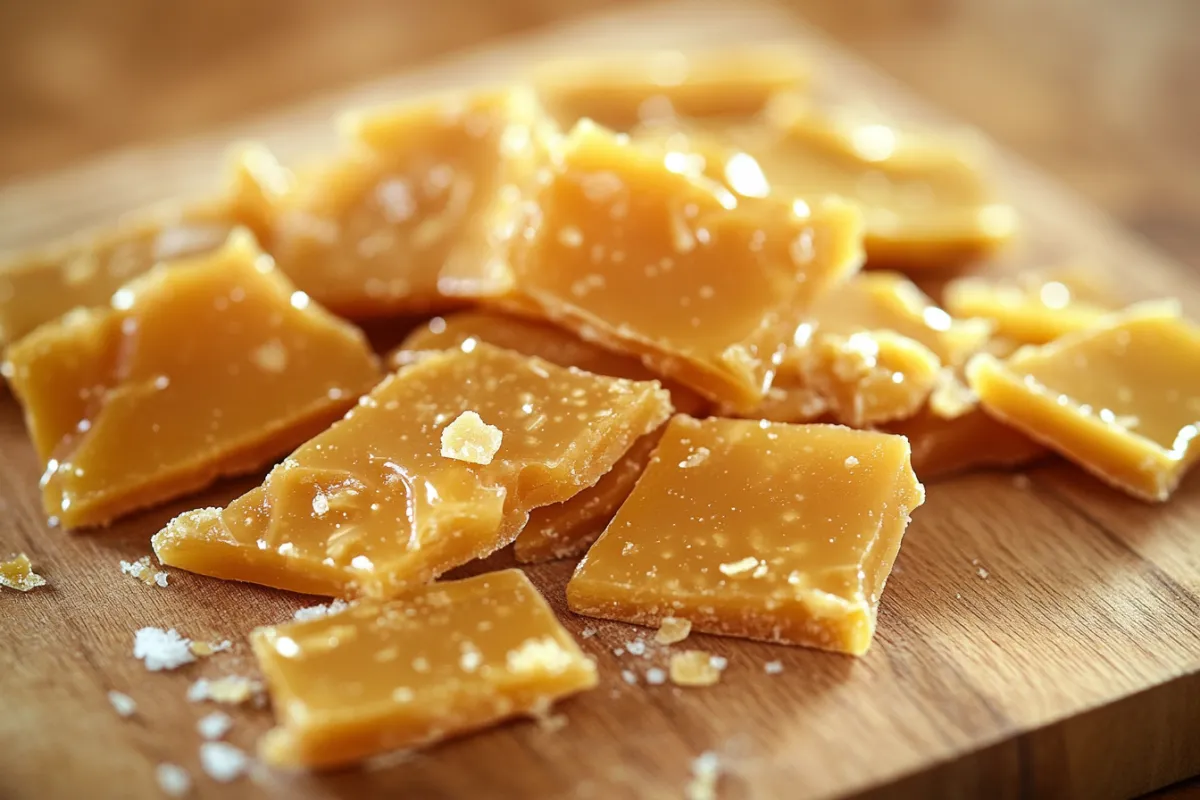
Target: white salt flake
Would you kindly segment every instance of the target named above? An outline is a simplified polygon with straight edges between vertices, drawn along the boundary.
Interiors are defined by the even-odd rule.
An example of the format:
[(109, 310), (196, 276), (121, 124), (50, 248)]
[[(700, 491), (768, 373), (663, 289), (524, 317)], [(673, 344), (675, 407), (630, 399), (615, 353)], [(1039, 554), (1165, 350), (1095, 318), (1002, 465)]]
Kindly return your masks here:
[(706, 751), (693, 761), (691, 767), (693, 778), (684, 791), (687, 800), (714, 800), (716, 796), (716, 789), (722, 770), (719, 756), (711, 751)]
[(113, 690), (108, 692), (108, 699), (120, 717), (131, 717), (136, 711), (137, 706), (135, 701), (129, 696), (121, 692)]
[(202, 767), (205, 773), (218, 782), (231, 782), (244, 774), (250, 763), (248, 756), (240, 749), (227, 743), (210, 741), (201, 744), (199, 754)]
[(232, 728), (233, 720), (229, 715), (219, 711), (215, 711), (198, 720), (196, 727), (201, 736), (207, 740), (216, 740), (221, 738)]
[(187, 699), (192, 702), (200, 702), (208, 700), (215, 702), (236, 705), (246, 702), (258, 696), (263, 690), (263, 686), (259, 681), (239, 676), (226, 676), (213, 680), (202, 678), (194, 682), (187, 691)]
[(631, 685), (635, 685), (637, 682), (637, 675), (631, 670), (626, 669), (621, 672), (622, 677), (625, 682)]
[(340, 599), (335, 599), (328, 604), (319, 604), (314, 606), (298, 609), (294, 614), (294, 619), (300, 621), (308, 621), (325, 617), (329, 615), (338, 613), (348, 608), (348, 603)]
[(854, 456), (848, 456), (845, 460), (845, 465), (847, 468), (851, 468), (859, 464), (859, 460)]
[(193, 783), (189, 774), (183, 767), (169, 763), (162, 763), (156, 766), (156, 780), (161, 790), (170, 797), (184, 797), (190, 790)]
[(647, 683), (651, 685), (662, 685), (666, 680), (666, 672), (660, 668), (654, 667), (648, 669), (645, 675)]
[(748, 556), (738, 561), (719, 564), (719, 570), (726, 575), (734, 575), (754, 569), (759, 564), (758, 559), (752, 556)]
[(136, 631), (133, 652), (134, 657), (143, 660), (147, 669), (151, 671), (170, 670), (194, 661), (195, 657), (190, 649), (191, 641), (181, 636), (174, 628), (166, 630), (152, 627), (144, 627)]
[(764, 671), (768, 674), (780, 674), (783, 670), (783, 666), (782, 661), (777, 660), (764, 663)]
[(678, 463), (678, 467), (686, 469), (695, 467), (703, 463), (711, 455), (711, 451), (707, 448), (702, 446), (697, 448), (689, 456)]
[(626, 650), (633, 655), (643, 655), (647, 649), (644, 641), (640, 639), (636, 639), (628, 642), (625, 645)]

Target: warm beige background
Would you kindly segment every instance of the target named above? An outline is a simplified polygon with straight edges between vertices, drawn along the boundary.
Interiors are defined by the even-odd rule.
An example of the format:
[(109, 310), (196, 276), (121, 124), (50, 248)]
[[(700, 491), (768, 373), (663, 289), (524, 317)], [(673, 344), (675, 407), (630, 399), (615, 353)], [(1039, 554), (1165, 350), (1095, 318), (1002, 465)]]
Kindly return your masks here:
[[(618, 3), (599, 0), (159, 0), (0, 0), (0, 179), (53, 167), (131, 141), (170, 137), (504, 35)], [(1178, 259), (1200, 268), (1200, 1), (1181, 0), (785, 0), (833, 36), (1069, 184)]]

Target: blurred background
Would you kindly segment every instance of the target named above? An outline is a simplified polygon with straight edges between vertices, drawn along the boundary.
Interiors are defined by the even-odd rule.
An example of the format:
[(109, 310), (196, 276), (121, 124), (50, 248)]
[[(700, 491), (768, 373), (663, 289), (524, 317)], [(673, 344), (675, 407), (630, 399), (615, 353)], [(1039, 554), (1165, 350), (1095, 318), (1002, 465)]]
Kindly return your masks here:
[[(648, 0), (198, 0), (0, 0), (0, 182), (64, 166), (113, 147), (177, 137), (512, 34), (618, 6), (631, 6)], [(780, 0), (836, 40), (1060, 179), (1180, 260), (1200, 270), (1200, 2), (1188, 0)]]

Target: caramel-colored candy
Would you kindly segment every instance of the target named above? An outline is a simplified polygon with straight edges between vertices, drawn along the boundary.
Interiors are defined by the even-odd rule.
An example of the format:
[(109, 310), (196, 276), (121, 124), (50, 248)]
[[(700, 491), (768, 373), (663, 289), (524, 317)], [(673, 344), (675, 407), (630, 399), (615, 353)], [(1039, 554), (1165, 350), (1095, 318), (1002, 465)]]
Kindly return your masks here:
[(811, 211), (806, 204), (758, 204), (752, 209), (741, 207), (731, 193), (694, 176), (673, 171), (672, 164), (628, 143), (622, 138), (583, 121), (570, 134), (538, 199), (536, 216), (529, 220), (528, 237), (512, 258), (517, 286), (508, 301), (521, 313), (539, 313), (605, 347), (638, 356), (656, 372), (739, 409), (755, 407), (761, 398), (802, 315), (829, 287), (856, 271), (861, 260), (859, 218), (854, 207), (833, 199)]
[(621, 54), (544, 63), (534, 76), (534, 86), (548, 109), (565, 129), (581, 118), (589, 118), (604, 126), (624, 131), (640, 122), (678, 115), (689, 117), (748, 117), (761, 111), (770, 97), (779, 91), (802, 88), (811, 80), (808, 64), (791, 52), (760, 48), (688, 54), (677, 51)]
[[(807, 344), (788, 354), (784, 363), (794, 367), (779, 369), (780, 385), (771, 389), (785, 392), (784, 408), (794, 402), (785, 395), (794, 387), (805, 397), (811, 391), (824, 402), (823, 412), (836, 421), (856, 427), (862, 427), (913, 416), (925, 403), (937, 381), (940, 363), (930, 350), (918, 342), (887, 330), (876, 330), (844, 335), (831, 333), (819, 334)], [(778, 405), (763, 409), (763, 413), (749, 415), (774, 419), (770, 412), (780, 410)]]
[(947, 309), (957, 317), (975, 317), (992, 321), (997, 335), (1022, 344), (1044, 344), (1066, 334), (1085, 329), (1097, 324), (1115, 308), (1111, 294), (1084, 273), (1075, 272), (1059, 274), (1024, 273), (1006, 281), (969, 276), (950, 281), (944, 289), (943, 298)]
[[(435, 317), (413, 331), (388, 357), (391, 367), (398, 368), (418, 360), (424, 351), (441, 351), (459, 347), (468, 339), (474, 339), (526, 355), (540, 358), (562, 367), (573, 367), (601, 375), (642, 381), (659, 379), (657, 375), (648, 369), (637, 359), (607, 350), (595, 344), (584, 341), (569, 331), (545, 322), (483, 310), (460, 312), (443, 317)], [(705, 401), (687, 388), (670, 381), (664, 381), (664, 387), (669, 389), (674, 407), (682, 413), (698, 413), (706, 407)]]
[[(411, 363), (424, 351), (438, 351), (459, 346), (471, 338), (549, 361), (563, 367), (575, 367), (599, 374), (636, 380), (651, 380), (655, 376), (635, 359), (605, 350), (553, 325), (485, 311), (468, 311), (433, 320), (414, 331), (390, 357), (395, 367)], [(514, 551), (519, 562), (532, 563), (582, 554), (600, 533), (632, 489), (645, 466), (657, 441), (657, 431), (640, 438), (607, 474), (594, 484), (568, 500), (533, 510), (526, 526), (515, 542)], [(699, 396), (682, 386), (669, 384), (673, 406), (682, 413), (697, 413), (707, 405)]]
[(1144, 500), (1165, 501), (1200, 452), (1194, 442), (1200, 429), (1200, 330), (1180, 318), (1176, 304), (1149, 302), (1106, 317), (1100, 324), (1041, 346), (1026, 346), (1002, 362), (988, 354), (974, 357), (966, 368), (969, 383), (988, 412), (1067, 457), (1106, 482)]
[(514, 89), (437, 97), (344, 119), (345, 149), (334, 162), (291, 175), (277, 167), (276, 181), (287, 186), (274, 200), (266, 248), (300, 288), (337, 313), (356, 318), (444, 308), (467, 299), (499, 294), (510, 286), (505, 247), (515, 231), (515, 214), (538, 168), (547, 121), (529, 91)]
[(534, 563), (582, 555), (601, 533), (633, 489), (648, 463), (661, 434), (661, 428), (639, 438), (613, 467), (594, 484), (565, 502), (545, 506), (532, 511), (527, 525), (514, 544), (514, 555), (520, 563)]
[(757, 124), (704, 123), (685, 125), (657, 125), (635, 132), (636, 139), (655, 149), (676, 152), (675, 160), (701, 170), (741, 197), (783, 196), (810, 199), (839, 194), (862, 207), (865, 225), (865, 245), (868, 265), (918, 273), (959, 263), (989, 253), (1011, 239), (1016, 229), (1016, 214), (1010, 206), (996, 202), (982, 171), (979, 154), (962, 142), (901, 129), (889, 122), (852, 118), (849, 114), (824, 112), (792, 94), (775, 98)]
[(895, 273), (875, 272), (857, 274), (828, 293), (816, 306), (808, 321), (801, 325), (763, 405), (751, 415), (786, 422), (808, 422), (825, 416), (858, 427), (911, 417), (920, 410), (937, 386), (944, 368), (959, 367), (988, 341), (990, 325), (982, 320), (955, 320), (931, 302), (911, 281)]
[(198, 255), (219, 248), (236, 225), (246, 225), (256, 231), (261, 230), (265, 201), (253, 176), (256, 164), (263, 156), (259, 149), (249, 149), (238, 154), (233, 167), (232, 185), (225, 198), (179, 206), (162, 206), (133, 213), (114, 226), (81, 234), (37, 251), (18, 254), (0, 263), (0, 346), (17, 340), (42, 324), (54, 320), (75, 307), (105, 307), (114, 291), (158, 263)]
[(903, 437), (826, 425), (793, 425), (714, 418), (700, 422), (680, 414), (672, 420), (634, 492), (578, 567), (566, 590), (570, 608), (578, 613), (654, 626), (667, 617), (689, 619), (696, 631), (806, 645), (860, 655), (867, 650), (874, 631), (878, 602), (912, 510), (922, 503), (924, 494), (910, 467), (908, 442)]
[[(530, 509), (567, 500), (608, 472), (638, 438), (659, 426), (670, 412), (669, 396), (656, 383), (607, 378), (561, 367), (470, 340), (457, 350), (430, 355), (385, 380), (339, 422), (299, 448), (268, 474), (263, 484), (222, 509), (204, 509), (183, 514), (154, 537), (154, 549), (163, 563), (200, 573), (314, 594), (390, 597), (511, 543), (526, 522)], [(442, 455), (442, 431), (467, 411), (501, 432), (500, 445), (486, 466)]]
[(238, 229), (215, 253), (162, 265), (115, 292), (109, 308), (81, 309), (38, 329), (7, 349), (5, 373), (23, 406), (34, 446), (46, 467), (41, 484), (45, 512), (68, 528), (106, 523), (123, 514), (198, 490), (221, 476), (251, 471), (275, 458), (332, 422), (380, 377), (377, 364), (361, 332), (314, 305), (275, 270), (245, 230)]
[(389, 603), (363, 602), (325, 617), (255, 630), (250, 640), (269, 685), (279, 724), (261, 739), (258, 752), (266, 763), (277, 766), (336, 767), (395, 750), (427, 745), (519, 715), (545, 715), (554, 701), (597, 685), (596, 670), (525, 575), (517, 570), (504, 570), (464, 580), (433, 584)]
[(989, 340), (992, 326), (981, 319), (956, 319), (933, 303), (913, 282), (896, 273), (878, 271), (858, 274), (833, 290), (815, 308), (810, 322), (815, 332), (848, 336), (861, 331), (888, 330), (922, 344), (932, 352), (944, 366), (955, 368), (963, 366), (969, 357), (984, 347)]
[(997, 420), (976, 404), (971, 409), (949, 418), (931, 409), (925, 409), (913, 417), (888, 425), (886, 430), (891, 433), (906, 436), (911, 444), (913, 470), (920, 480), (927, 481), (981, 468), (1012, 468), (1030, 463), (1046, 455), (1046, 448), (1019, 432)]
[(20, 553), (6, 561), (0, 562), (0, 586), (24, 592), (47, 585), (46, 580), (34, 571), (31, 561), (25, 553)]

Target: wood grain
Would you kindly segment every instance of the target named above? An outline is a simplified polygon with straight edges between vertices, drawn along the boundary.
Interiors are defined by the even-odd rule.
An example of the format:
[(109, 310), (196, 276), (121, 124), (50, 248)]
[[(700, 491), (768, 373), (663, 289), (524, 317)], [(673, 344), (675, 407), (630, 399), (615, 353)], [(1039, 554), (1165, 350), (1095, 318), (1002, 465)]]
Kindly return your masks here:
[[(572, 630), (596, 629), (582, 644), (600, 663), (602, 686), (561, 705), (569, 724), (557, 733), (523, 721), (450, 743), (392, 766), (320, 776), (270, 773), (223, 788), (199, 779), (196, 796), (334, 798), (369, 794), (421, 797), (680, 797), (695, 756), (714, 749), (729, 771), (721, 782), (721, 797), (943, 796), (1030, 796), (1119, 797), (1149, 790), (1200, 771), (1200, 558), (1192, 542), (1200, 514), (1200, 478), (1188, 478), (1171, 504), (1153, 508), (1119, 496), (1067, 465), (1052, 463), (1033, 472), (1027, 488), (1002, 475), (976, 475), (934, 485), (911, 527), (884, 599), (876, 647), (861, 661), (801, 649), (701, 636), (688, 641), (731, 662), (721, 685), (701, 690), (626, 685), (619, 671), (663, 662), (612, 653), (640, 630), (577, 617), (564, 610), (563, 587), (573, 565), (564, 561), (527, 570)], [(197, 677), (255, 671), (243, 634), (254, 625), (281, 620), (309, 599), (172, 571), (168, 589), (148, 588), (119, 573), (117, 562), (149, 553), (148, 538), (169, 517), (189, 507), (225, 503), (252, 482), (232, 483), (88, 536), (46, 529), (37, 501), (38, 467), (10, 397), (0, 402), (0, 550), (27, 550), (53, 586), (30, 595), (0, 594), (0, 773), (4, 798), (154, 796), (154, 764), (172, 760), (197, 773), (195, 720), (207, 710), (185, 701), (186, 686)], [(536, 34), (188, 140), (130, 150), (0, 190), (0, 237), (9, 247), (59, 234), (164, 195), (202, 191), (225, 144), (240, 137), (264, 138), (288, 157), (329, 145), (328, 116), (333, 109), (453, 84), (512, 76), (543, 54), (599, 47), (785, 40), (814, 54), (826, 88), (847, 97), (867, 96), (905, 116), (941, 118), (774, 6), (721, 0), (683, 0), (639, 7)], [(1178, 294), (1194, 315), (1200, 308), (1200, 282), (1188, 271), (1159, 257), (1015, 159), (1003, 157), (1000, 172), (1029, 225), (1025, 240), (1007, 259), (1009, 267), (1080, 257), (1120, 278), (1132, 297)], [(150, 674), (130, 657), (133, 630), (142, 625), (174, 626), (193, 638), (232, 638), (236, 649), (172, 673)], [(230, 739), (247, 749), (271, 723), (268, 711), (242, 709)], [(134, 720), (117, 718), (104, 694), (124, 690), (140, 703)], [(468, 573), (510, 563), (503, 552)], [(765, 675), (762, 664), (782, 660), (783, 674)]]

